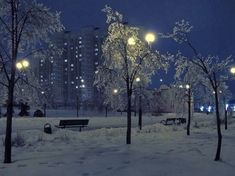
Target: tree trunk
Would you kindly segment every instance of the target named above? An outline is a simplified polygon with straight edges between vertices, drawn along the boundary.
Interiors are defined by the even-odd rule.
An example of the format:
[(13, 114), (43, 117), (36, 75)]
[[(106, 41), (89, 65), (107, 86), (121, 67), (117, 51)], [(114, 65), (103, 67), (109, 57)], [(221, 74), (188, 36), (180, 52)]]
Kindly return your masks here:
[(13, 107), (14, 95), (15, 77), (15, 73), (16, 69), (15, 66), (17, 55), (17, 42), (16, 44), (17, 38), (17, 32), (18, 28), (16, 27), (17, 25), (17, 19), (16, 6), (15, 1), (10, 1), (11, 5), (11, 22), (12, 20), (11, 27), (11, 71), (10, 78), (8, 81), (8, 93), (7, 112), (6, 130), (5, 143), (4, 162), (5, 163), (11, 163), (11, 151), (12, 131), (12, 125)]
[(109, 116), (108, 115), (108, 106), (106, 106), (105, 109), (105, 117)]
[(138, 125), (140, 130), (142, 130), (142, 98), (140, 94), (139, 99), (139, 118)]
[(126, 140), (126, 144), (131, 144), (131, 94), (130, 90), (127, 90), (128, 101), (127, 108), (127, 131)]
[(188, 114), (187, 129), (187, 135), (190, 135), (190, 130), (191, 116), (191, 90), (189, 87), (188, 92)]
[(215, 90), (215, 97), (216, 109), (216, 113), (217, 127), (218, 141), (216, 155), (214, 160), (216, 161), (220, 160), (220, 156), (221, 150), (222, 140), (221, 127), (221, 123), (219, 111), (219, 105), (218, 96), (217, 87)]
[(12, 129), (12, 124), (13, 108), (13, 98), (14, 82), (12, 85), (11, 81), (12, 82), (11, 80), (8, 90), (8, 95), (7, 112), (7, 116), (6, 129), (5, 146), (5, 150), (4, 163), (11, 163), (11, 145), (12, 141), (11, 143)]
[(225, 106), (225, 130), (227, 130), (227, 110)]

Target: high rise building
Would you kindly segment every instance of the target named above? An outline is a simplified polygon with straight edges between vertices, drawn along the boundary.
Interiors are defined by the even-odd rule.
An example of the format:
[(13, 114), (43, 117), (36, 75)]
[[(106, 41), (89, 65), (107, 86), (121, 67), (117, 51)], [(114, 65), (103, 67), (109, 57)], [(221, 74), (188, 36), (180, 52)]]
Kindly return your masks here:
[(81, 29), (79, 33), (75, 34), (69, 31), (65, 31), (61, 33), (56, 34), (53, 38), (53, 45), (62, 51), (61, 54), (52, 54), (46, 59), (40, 59), (39, 64), (39, 68), (38, 72), (39, 74), (40, 84), (47, 89), (53, 94), (53, 104), (57, 106), (77, 106), (78, 101), (81, 106), (94, 106), (95, 102), (97, 99), (98, 93), (94, 85), (94, 80), (97, 66), (98, 66), (101, 59), (101, 50), (102, 34), (98, 28), (90, 27), (86, 27)]

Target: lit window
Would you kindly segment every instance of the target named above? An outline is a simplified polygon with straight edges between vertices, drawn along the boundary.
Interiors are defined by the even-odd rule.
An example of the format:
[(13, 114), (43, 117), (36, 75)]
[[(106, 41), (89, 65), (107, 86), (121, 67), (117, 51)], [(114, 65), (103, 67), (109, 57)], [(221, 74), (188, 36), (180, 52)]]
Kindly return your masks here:
[(98, 47), (97, 49), (96, 47), (94, 51), (99, 51)]
[(67, 58), (66, 60), (65, 58), (64, 62), (68, 62)]
[(71, 84), (74, 84), (74, 81), (72, 81)]
[(84, 79), (82, 79), (81, 81), (83, 84), (84, 80)]
[(82, 57), (82, 54), (79, 54), (79, 57)]
[(66, 42), (63, 44), (66, 46), (69, 44)]
[(82, 44), (82, 41), (79, 41), (79, 44)]
[(74, 67), (74, 64), (71, 64), (71, 67)]

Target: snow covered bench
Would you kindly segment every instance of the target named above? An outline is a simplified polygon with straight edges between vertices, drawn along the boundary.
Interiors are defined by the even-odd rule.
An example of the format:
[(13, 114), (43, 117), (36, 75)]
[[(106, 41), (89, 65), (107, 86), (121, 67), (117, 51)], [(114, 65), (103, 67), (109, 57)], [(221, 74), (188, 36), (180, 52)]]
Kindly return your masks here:
[(165, 120), (163, 120), (159, 123), (162, 123), (164, 125), (176, 125), (174, 124), (178, 125), (186, 123), (186, 119), (184, 118), (168, 118)]
[(60, 120), (59, 125), (55, 125), (55, 127), (60, 128), (72, 128), (77, 127), (81, 128), (79, 130), (80, 132), (82, 128), (87, 126), (89, 122), (89, 120), (87, 119), (71, 119), (67, 120)]

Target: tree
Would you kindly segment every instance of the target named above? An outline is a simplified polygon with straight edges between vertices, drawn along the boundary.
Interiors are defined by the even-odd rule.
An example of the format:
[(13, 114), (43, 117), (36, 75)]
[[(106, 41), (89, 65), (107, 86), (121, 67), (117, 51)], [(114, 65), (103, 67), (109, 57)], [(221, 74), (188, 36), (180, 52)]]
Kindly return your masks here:
[[(165, 61), (166, 57), (161, 56), (159, 53), (152, 53), (147, 43), (148, 42), (143, 41), (141, 37), (139, 28), (128, 25), (122, 21), (122, 15), (118, 12), (107, 6), (102, 10), (107, 14), (107, 19), (108, 29), (106, 38), (105, 38), (102, 46), (103, 56), (104, 60), (102, 65), (98, 69), (98, 74), (96, 74), (96, 79), (95, 83), (99, 89), (107, 89), (111, 92), (113, 91), (112, 88), (118, 89), (118, 93), (119, 92), (123, 93), (125, 90), (125, 98), (127, 113), (127, 128), (126, 143), (131, 145), (131, 113), (132, 97), (133, 89), (137, 83), (135, 80), (138, 76), (141, 80), (141, 84), (145, 85), (149, 83), (151, 75), (154, 74), (157, 69), (162, 68), (166, 68), (167, 64)], [(110, 95), (113, 93), (109, 93)]]
[(176, 71), (175, 76), (176, 82), (181, 85), (179, 85), (179, 88), (182, 88), (186, 91), (182, 94), (185, 95), (185, 101), (187, 102), (188, 106), (187, 110), (188, 110), (187, 129), (187, 135), (190, 135), (190, 130), (191, 120), (192, 110), (193, 92), (196, 91), (197, 88), (199, 83), (200, 83), (200, 77), (197, 73), (197, 69), (194, 65), (193, 63), (188, 61), (189, 59), (185, 57), (179, 52), (176, 55), (175, 67)]
[[(217, 132), (218, 138), (217, 149), (216, 153), (215, 160), (216, 161), (220, 160), (221, 148), (222, 143), (221, 122), (220, 116), (219, 101), (219, 92), (222, 85), (227, 78), (227, 71), (232, 61), (231, 56), (225, 58), (221, 58), (217, 56), (213, 56), (209, 55), (205, 57), (202, 56), (194, 46), (190, 40), (189, 35), (190, 32), (193, 27), (189, 24), (189, 22), (183, 20), (180, 22), (176, 22), (176, 24), (174, 28), (173, 29), (172, 33), (166, 35), (162, 34), (161, 36), (165, 38), (170, 38), (180, 44), (184, 43), (185, 44), (193, 51), (194, 57), (188, 59), (188, 62), (192, 63), (196, 68), (197, 70), (197, 74), (200, 75), (200, 79), (206, 87), (210, 88), (213, 91), (214, 95), (215, 104), (216, 112)], [(181, 68), (185, 70), (186, 67)]]
[(16, 67), (15, 67), (17, 59), (32, 55), (39, 52), (43, 46), (44, 42), (49, 43), (49, 37), (52, 33), (61, 31), (64, 28), (60, 22), (60, 13), (53, 13), (46, 7), (42, 4), (35, 1), (37, 0), (0, 0), (0, 39), (1, 37), (0, 46), (0, 60), (2, 67), (1, 71), (4, 75), (4, 79), (7, 79), (6, 83), (2, 82), (0, 84), (4, 85), (7, 89), (7, 115), (5, 145), (4, 163), (11, 163), (11, 141), (12, 125), (13, 105), (15, 85), (18, 80), (16, 77)]

